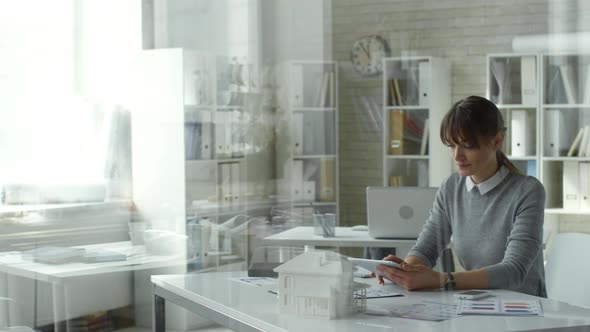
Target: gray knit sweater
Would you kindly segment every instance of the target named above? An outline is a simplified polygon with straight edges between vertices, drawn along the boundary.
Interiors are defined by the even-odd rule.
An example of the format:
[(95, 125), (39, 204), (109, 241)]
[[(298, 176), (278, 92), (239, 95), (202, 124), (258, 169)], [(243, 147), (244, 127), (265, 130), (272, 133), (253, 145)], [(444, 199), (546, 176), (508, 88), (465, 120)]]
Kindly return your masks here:
[(489, 288), (502, 288), (538, 296), (546, 297), (542, 248), (542, 239), (544, 216), (545, 192), (544, 187), (536, 178), (510, 173), (497, 185), (491, 190), (482, 195), (477, 187), (469, 192), (466, 187), (466, 178), (455, 173), (444, 181), (439, 189), (428, 220), (419, 236), (416, 244), (407, 255), (421, 257), (428, 266), (434, 266), (441, 252), (448, 244), (452, 234), (454, 252), (465, 270), (484, 269), (488, 274)]

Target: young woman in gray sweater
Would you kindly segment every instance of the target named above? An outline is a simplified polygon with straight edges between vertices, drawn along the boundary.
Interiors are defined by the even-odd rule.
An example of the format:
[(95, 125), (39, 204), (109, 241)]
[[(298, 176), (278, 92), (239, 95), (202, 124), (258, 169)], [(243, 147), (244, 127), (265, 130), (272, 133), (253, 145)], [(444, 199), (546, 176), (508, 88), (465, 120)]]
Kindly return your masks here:
[[(401, 263), (403, 270), (380, 265), (379, 269), (389, 279), (407, 290), (435, 288), (457, 289), (484, 288), (502, 288), (538, 296), (546, 297), (542, 248), (545, 195), (544, 187), (536, 178), (524, 175), (512, 164), (501, 150), (505, 131), (502, 115), (494, 103), (482, 97), (470, 96), (454, 104), (444, 118), (440, 130), (441, 140), (450, 148), (457, 171), (442, 182), (438, 191), (429, 217), (415, 245), (404, 260), (391, 255), (383, 259)], [(438, 257), (451, 240), (452, 234), (453, 250), (465, 272), (441, 273), (432, 270)]]

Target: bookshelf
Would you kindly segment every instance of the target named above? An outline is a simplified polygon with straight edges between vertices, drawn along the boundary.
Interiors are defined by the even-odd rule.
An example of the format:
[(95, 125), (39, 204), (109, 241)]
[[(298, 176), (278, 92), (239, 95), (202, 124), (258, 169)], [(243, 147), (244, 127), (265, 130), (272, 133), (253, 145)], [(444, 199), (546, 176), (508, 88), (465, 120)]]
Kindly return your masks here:
[(450, 153), (440, 140), (439, 131), (441, 121), (451, 104), (450, 83), (450, 64), (444, 59), (433, 57), (396, 57), (384, 59), (383, 69), (383, 186), (411, 186), (436, 187), (453, 171)]
[[(590, 125), (590, 54), (570, 53), (512, 53), (488, 55), (487, 70), (488, 81), (487, 88), (488, 97), (497, 104), (504, 116), (508, 127), (504, 149), (511, 160), (525, 173), (539, 178), (546, 190), (546, 214), (555, 216), (584, 215), (590, 213), (590, 157), (588, 139), (583, 140), (585, 127)], [(515, 144), (519, 139), (527, 145), (526, 149), (515, 150)], [(501, 98), (501, 84), (508, 93)]]
[[(247, 218), (235, 219), (236, 223), (228, 226), (233, 217), (251, 215), (254, 203), (259, 204), (267, 194), (265, 186), (251, 184), (264, 183), (271, 173), (262, 166), (264, 159), (269, 157), (252, 137), (252, 132), (260, 131), (253, 115), (258, 114), (257, 93), (252, 83), (254, 79), (253, 66), (236, 58), (183, 49), (155, 49), (141, 51), (136, 84), (140, 98), (132, 116), (133, 192), (134, 201), (141, 219), (148, 222), (149, 228), (169, 231), (181, 236), (186, 236), (186, 241), (175, 241), (168, 250), (187, 260), (187, 264), (154, 271), (139, 271), (135, 273), (136, 302), (139, 324), (149, 326), (151, 317), (150, 274), (183, 274), (198, 270), (205, 271), (232, 268), (245, 269), (248, 252), (248, 235), (245, 227)], [(187, 313), (174, 310), (169, 315), (182, 315), (169, 321), (182, 325), (174, 329), (192, 329), (201, 323), (197, 318), (187, 319)], [(252, 161), (256, 166), (255, 170), (248, 167)]]
[(338, 149), (338, 67), (335, 61), (309, 61), (289, 61), (279, 66), (279, 107), (278, 111), (279, 125), (277, 132), (276, 157), (278, 205), (290, 211), (297, 219), (301, 219), (304, 224), (311, 223), (313, 213), (335, 213), (338, 217), (339, 187), (337, 183), (339, 166)]

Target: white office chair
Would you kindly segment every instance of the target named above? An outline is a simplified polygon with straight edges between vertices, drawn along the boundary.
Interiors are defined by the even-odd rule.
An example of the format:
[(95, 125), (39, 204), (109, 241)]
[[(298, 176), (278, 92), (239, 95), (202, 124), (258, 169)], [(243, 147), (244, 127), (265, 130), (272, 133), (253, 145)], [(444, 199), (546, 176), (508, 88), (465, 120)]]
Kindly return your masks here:
[(590, 275), (590, 262), (586, 256), (590, 251), (590, 234), (574, 233), (560, 233), (555, 236), (548, 249), (547, 260), (545, 267), (547, 292), (550, 299), (561, 301), (580, 306), (590, 307), (590, 283), (588, 283), (588, 275)]

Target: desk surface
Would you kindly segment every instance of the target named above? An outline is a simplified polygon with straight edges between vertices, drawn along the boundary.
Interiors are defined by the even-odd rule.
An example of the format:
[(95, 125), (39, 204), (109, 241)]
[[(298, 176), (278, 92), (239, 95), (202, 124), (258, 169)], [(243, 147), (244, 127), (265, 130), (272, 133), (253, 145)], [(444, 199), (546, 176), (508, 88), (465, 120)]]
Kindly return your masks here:
[(29, 256), (17, 251), (0, 253), (0, 271), (14, 275), (44, 281), (57, 283), (61, 282), (63, 278), (115, 272), (138, 270), (178, 265), (186, 263), (186, 260), (179, 256), (165, 255), (157, 255), (147, 254), (144, 246), (132, 246), (130, 241), (108, 243), (80, 246), (86, 249), (107, 249), (127, 254), (128, 259), (124, 261), (105, 262), (95, 263), (82, 263), (78, 262), (59, 264), (49, 264), (34, 262)]
[(264, 244), (270, 245), (313, 246), (355, 247), (380, 247), (384, 248), (403, 247), (409, 247), (415, 244), (416, 239), (376, 239), (369, 236), (367, 231), (357, 231), (353, 230), (349, 227), (336, 227), (335, 237), (329, 238), (313, 234), (314, 227), (299, 226), (264, 238)]
[[(348, 317), (334, 320), (308, 319), (278, 313), (277, 296), (267, 291), (277, 286), (256, 286), (247, 284), (233, 279), (246, 276), (244, 272), (225, 272), (184, 275), (152, 276), (155, 294), (167, 300), (180, 305), (198, 314), (203, 315), (229, 328), (239, 331), (305, 331), (408, 331), (476, 331), (480, 332), (493, 331), (512, 331), (542, 329), (575, 326), (590, 326), (590, 309), (581, 308), (564, 303), (503, 290), (490, 290), (493, 295), (508, 299), (539, 299), (543, 305), (544, 317), (473, 316), (464, 316), (440, 322), (433, 322), (384, 316), (369, 315), (361, 313)], [(385, 307), (389, 305), (411, 300), (427, 299), (441, 303), (455, 303), (452, 292), (438, 291), (419, 291), (409, 292), (396, 288), (406, 296), (401, 297), (374, 299), (367, 300), (368, 305), (377, 305)]]

